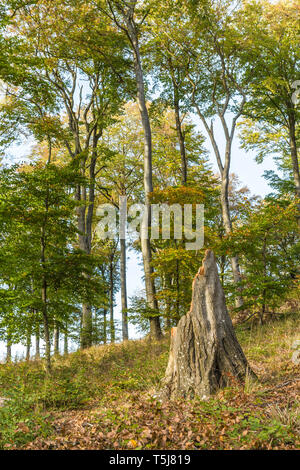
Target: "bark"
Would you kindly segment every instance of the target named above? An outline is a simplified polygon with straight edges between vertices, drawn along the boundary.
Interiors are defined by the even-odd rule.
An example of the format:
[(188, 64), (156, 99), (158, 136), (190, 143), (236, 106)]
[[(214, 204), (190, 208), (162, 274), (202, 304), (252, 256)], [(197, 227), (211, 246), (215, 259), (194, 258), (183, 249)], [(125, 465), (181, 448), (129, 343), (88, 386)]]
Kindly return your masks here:
[[(42, 277), (42, 286), (41, 290), (42, 304), (42, 312), (44, 329), (45, 351), (46, 367), (46, 371), (49, 375), (51, 372), (51, 346), (50, 339), (49, 324), (47, 302), (47, 287), (48, 289), (46, 274), (46, 253), (45, 255), (46, 247), (46, 228), (48, 216), (49, 202), (49, 195), (48, 190), (45, 201), (45, 208), (46, 210), (44, 219), (43, 224), (41, 228), (41, 255)], [(51, 155), (51, 149), (50, 147), (48, 162), (50, 161)]]
[(40, 327), (39, 323), (36, 327), (35, 334), (35, 359), (40, 359)]
[(43, 312), (42, 310), (43, 318), (44, 332), (45, 348), (46, 370), (47, 374), (51, 372), (51, 350), (50, 337), (49, 326), (47, 310), (47, 284), (45, 280), (43, 280), (42, 291)]
[(64, 334), (64, 354), (67, 355), (68, 353), (68, 334), (66, 331)]
[(215, 393), (220, 389), (238, 382), (243, 383), (248, 373), (254, 379), (255, 375), (251, 370), (236, 337), (232, 323), (226, 307), (225, 296), (221, 284), (213, 251), (207, 250), (202, 265), (194, 279), (191, 309), (179, 322), (177, 328), (172, 329), (169, 361), (163, 381), (160, 395), (165, 398), (172, 398), (180, 397), (191, 398), (197, 395), (204, 399)]
[(11, 362), (12, 356), (12, 347), (10, 338), (7, 339), (6, 348), (6, 362)]
[(122, 335), (123, 341), (128, 339), (128, 326), (127, 303), (127, 294), (126, 271), (126, 239), (120, 239), (120, 245), (121, 249), (120, 258), (120, 266), (121, 288), (121, 297), (122, 319)]
[(92, 313), (90, 305), (89, 305), (85, 303), (83, 304), (82, 305), (82, 313), (81, 334), (81, 349), (89, 348), (92, 344)]
[(109, 291), (110, 301), (110, 335), (111, 343), (115, 343), (115, 335), (114, 314), (114, 289), (113, 268), (113, 261), (111, 256), (109, 271), (110, 281)]
[(105, 345), (107, 342), (107, 311), (108, 310), (104, 309), (103, 314), (103, 341)]
[[(86, 254), (91, 254), (92, 236), (92, 227), (95, 198), (95, 180), (96, 176), (95, 171), (97, 159), (97, 145), (102, 131), (98, 132), (95, 126), (92, 139), (92, 152), (91, 161), (89, 167), (89, 180), (88, 197), (85, 188), (82, 188), (81, 193), (81, 199), (88, 202), (88, 207), (82, 206), (84, 207), (79, 208), (78, 217), (78, 228), (82, 233), (79, 237), (79, 246)], [(82, 320), (81, 343), (82, 349), (87, 348), (92, 346), (93, 336), (93, 331), (92, 310), (91, 306), (87, 304), (82, 304)], [(85, 168), (85, 161), (84, 166)]]
[[(221, 198), (222, 218), (225, 231), (226, 235), (230, 234), (232, 230), (232, 226), (230, 214), (229, 201), (228, 189), (229, 181), (229, 175), (227, 170), (227, 176), (226, 174), (222, 176), (221, 193)], [(231, 264), (234, 282), (235, 284), (239, 284), (242, 280), (240, 271), (239, 260), (237, 256), (231, 257)], [(241, 294), (241, 289), (239, 289), (240, 295), (236, 296), (235, 303), (237, 308), (243, 307), (243, 300)]]
[(28, 327), (28, 329), (26, 337), (26, 361), (29, 361), (30, 359), (31, 341), (31, 333), (32, 327), (31, 323)]
[(59, 335), (60, 337), (59, 327), (57, 323), (58, 322), (55, 322), (54, 335), (54, 354), (59, 354)]
[[(171, 327), (171, 301), (169, 295), (168, 296), (166, 300), (165, 320), (165, 329), (168, 333), (170, 331)], [(171, 279), (169, 274), (167, 274), (165, 278), (164, 285), (164, 290), (167, 289), (168, 291), (168, 293), (171, 289)]]
[(181, 121), (180, 116), (180, 111), (178, 87), (174, 79), (173, 81), (174, 97), (174, 106), (175, 116), (176, 128), (178, 139), (180, 149), (181, 161), (181, 182), (183, 186), (187, 183), (187, 167), (186, 154), (184, 136), (182, 129)]
[(300, 228), (300, 176), (297, 145), (296, 132), (296, 121), (294, 113), (290, 113), (289, 118), (289, 132), (290, 150), (292, 163), (294, 183), (295, 185), (295, 193), (298, 200), (297, 209), (298, 207), (298, 214), (297, 221)]

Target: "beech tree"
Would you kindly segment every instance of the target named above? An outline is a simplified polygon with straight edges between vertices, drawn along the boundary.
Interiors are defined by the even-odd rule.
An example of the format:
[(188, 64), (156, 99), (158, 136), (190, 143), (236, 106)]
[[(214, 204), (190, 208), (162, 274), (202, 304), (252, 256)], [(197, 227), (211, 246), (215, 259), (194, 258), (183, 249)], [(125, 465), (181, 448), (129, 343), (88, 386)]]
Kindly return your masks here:
[[(153, 274), (151, 246), (148, 234), (151, 223), (151, 208), (149, 196), (153, 190), (152, 173), (152, 138), (150, 120), (146, 102), (144, 73), (140, 49), (140, 40), (141, 30), (144, 20), (149, 13), (149, 5), (145, 4), (139, 5), (137, 0), (132, 0), (129, 2), (113, 0), (111, 1), (107, 0), (106, 7), (100, 4), (100, 10), (109, 16), (115, 24), (126, 36), (132, 52), (136, 85), (136, 99), (139, 107), (144, 135), (144, 181), (145, 203), (146, 217), (144, 217), (141, 232), (141, 243), (144, 267), (147, 303), (152, 310), (158, 311), (158, 305), (156, 297), (155, 286)], [(162, 335), (159, 318), (158, 316), (153, 316), (150, 320), (150, 333), (153, 338), (159, 339)]]
[[(296, 81), (299, 76), (299, 66), (300, 60), (298, 44), (299, 40), (297, 31), (298, 17), (298, 4), (292, 0), (287, 2), (280, 1), (273, 5), (266, 1), (262, 2), (251, 2), (245, 5), (243, 12), (242, 35), (249, 37), (249, 45), (245, 49), (245, 53), (251, 57), (255, 56), (255, 60), (251, 61), (248, 66), (252, 68), (253, 77), (249, 91), (250, 95), (248, 102), (242, 113), (247, 118), (244, 122), (244, 144), (246, 148), (251, 148), (258, 152), (257, 157), (260, 162), (269, 151), (278, 156), (278, 149), (282, 157), (287, 152), (290, 158), (294, 184), (294, 192), (298, 202), (298, 211), (297, 220), (300, 225), (300, 206), (299, 202), (300, 194), (299, 149), (299, 106), (297, 102)], [(261, 34), (256, 34), (258, 28)]]

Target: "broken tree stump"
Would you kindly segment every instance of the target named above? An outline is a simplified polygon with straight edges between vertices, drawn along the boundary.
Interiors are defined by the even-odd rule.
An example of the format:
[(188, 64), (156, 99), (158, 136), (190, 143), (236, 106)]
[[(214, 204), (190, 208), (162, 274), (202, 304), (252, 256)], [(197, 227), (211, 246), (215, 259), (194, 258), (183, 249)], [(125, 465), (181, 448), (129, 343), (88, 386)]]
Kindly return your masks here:
[(213, 394), (218, 390), (230, 385), (234, 382), (244, 383), (247, 374), (256, 377), (249, 366), (236, 336), (231, 319), (227, 311), (224, 292), (219, 277), (214, 254), (211, 250), (207, 250), (201, 267), (194, 279), (192, 290), (192, 299), (190, 311), (180, 319), (177, 327), (172, 329), (169, 360), (162, 386), (160, 396), (167, 398), (185, 397), (191, 398), (196, 395), (205, 398)]

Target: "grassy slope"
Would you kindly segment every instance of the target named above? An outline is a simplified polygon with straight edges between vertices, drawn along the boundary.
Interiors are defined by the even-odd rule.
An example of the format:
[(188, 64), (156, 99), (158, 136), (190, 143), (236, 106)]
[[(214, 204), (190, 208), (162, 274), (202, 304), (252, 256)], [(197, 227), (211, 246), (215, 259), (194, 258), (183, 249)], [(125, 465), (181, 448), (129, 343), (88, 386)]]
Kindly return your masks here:
[(155, 391), (164, 373), (168, 356), (168, 340), (151, 344), (145, 340), (96, 347), (55, 359), (52, 379), (46, 377), (42, 362), (36, 362), (0, 365), (0, 396), (9, 398), (0, 409), (0, 448), (55, 449), (142, 449), (243, 449), (299, 448), (300, 413), (298, 400), (300, 380), (299, 368), (291, 362), (291, 343), (300, 337), (299, 319), (290, 317), (269, 323), (263, 327), (239, 327), (237, 332), (242, 346), (251, 365), (259, 377), (260, 383), (248, 383), (242, 388), (234, 384), (206, 402), (180, 400), (173, 402), (161, 403), (155, 399)]

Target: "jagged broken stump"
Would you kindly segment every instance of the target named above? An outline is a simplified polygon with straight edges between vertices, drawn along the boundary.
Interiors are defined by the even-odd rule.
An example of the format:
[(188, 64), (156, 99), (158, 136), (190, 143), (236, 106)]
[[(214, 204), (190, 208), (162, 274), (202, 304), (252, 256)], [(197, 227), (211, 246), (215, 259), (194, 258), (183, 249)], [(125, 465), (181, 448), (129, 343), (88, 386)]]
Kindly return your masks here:
[(202, 265), (194, 279), (192, 291), (192, 301), (190, 311), (180, 319), (177, 327), (172, 329), (169, 360), (160, 394), (164, 398), (188, 397), (192, 398), (196, 395), (205, 398), (213, 394), (218, 390), (230, 385), (235, 382), (244, 382), (247, 374), (256, 377), (250, 368), (235, 334), (231, 319), (227, 311), (224, 292), (219, 277), (214, 254), (211, 250), (207, 250)]

